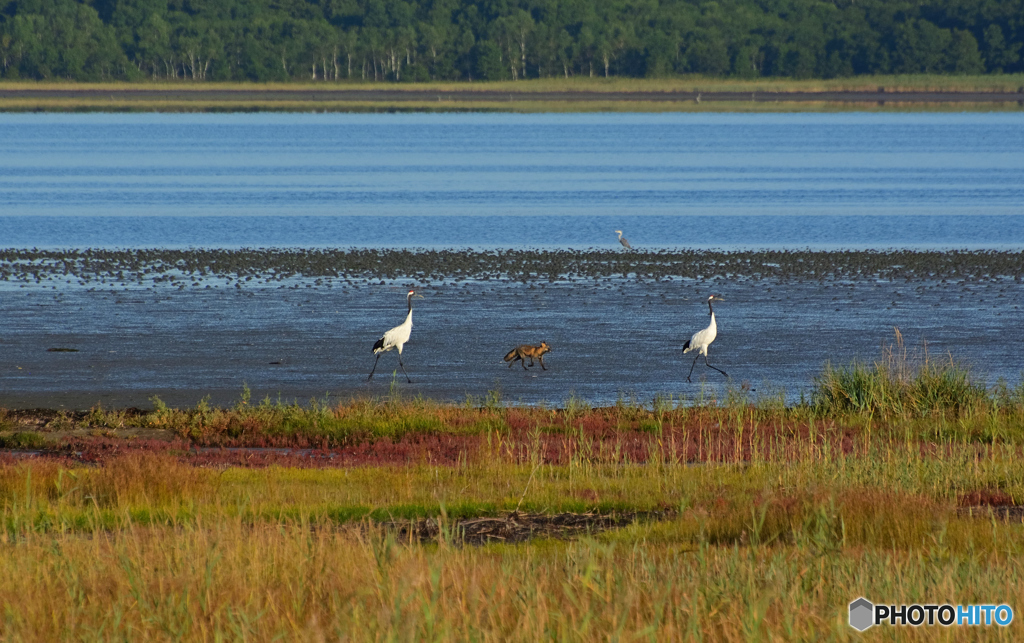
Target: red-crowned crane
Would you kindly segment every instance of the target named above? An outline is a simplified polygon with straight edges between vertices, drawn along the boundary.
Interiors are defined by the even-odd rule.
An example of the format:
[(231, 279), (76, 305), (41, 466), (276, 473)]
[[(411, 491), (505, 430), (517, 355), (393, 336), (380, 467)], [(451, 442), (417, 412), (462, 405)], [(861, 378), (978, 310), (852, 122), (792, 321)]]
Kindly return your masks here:
[(409, 383), (413, 383), (405, 370), (401, 358), (404, 344), (409, 341), (412, 327), (412, 301), (414, 297), (423, 298), (410, 289), (407, 296), (408, 304), (408, 315), (402, 324), (387, 331), (373, 346), (372, 352), (376, 355), (376, 360), (367, 381), (372, 379), (381, 354), (397, 347), (399, 364)]
[(690, 340), (685, 343), (683, 349), (684, 354), (696, 350), (698, 353), (693, 362), (686, 381), (691, 382), (690, 376), (691, 376), (697, 360), (702, 355), (704, 356), (706, 365), (728, 377), (726, 372), (713, 366), (708, 363), (707, 351), (709, 346), (715, 339), (717, 335), (717, 326), (714, 312), (712, 306), (712, 301), (723, 301), (720, 295), (712, 295), (708, 297), (708, 303), (710, 315), (710, 324), (705, 328), (693, 334)]
[(627, 239), (623, 238), (622, 234), (623, 234), (621, 230), (614, 231), (617, 233), (619, 242), (623, 246), (627, 249), (631, 249), (631, 246)]

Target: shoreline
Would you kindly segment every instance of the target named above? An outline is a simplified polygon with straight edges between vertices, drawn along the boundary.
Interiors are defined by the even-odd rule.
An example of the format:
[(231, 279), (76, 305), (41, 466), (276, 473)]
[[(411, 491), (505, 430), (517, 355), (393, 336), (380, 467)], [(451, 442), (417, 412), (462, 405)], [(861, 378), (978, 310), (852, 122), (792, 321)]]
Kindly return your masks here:
[(611, 80), (536, 81), (462, 84), (445, 83), (409, 85), (374, 83), (267, 85), (216, 83), (198, 85), (161, 83), (72, 84), (0, 82), (0, 112), (62, 111), (159, 112), (287, 111), (370, 112), (384, 111), (417, 112), (460, 111), (545, 112), (634, 111), (776, 111), (1020, 109), (1024, 107), (1024, 86), (1015, 78), (966, 81), (958, 79), (895, 79), (882, 77), (876, 80), (731, 82), (711, 79), (669, 81)]
[(579, 279), (708, 279), (715, 278), (852, 280), (867, 279), (989, 280), (998, 278), (1019, 281), (1024, 277), (1024, 252), (1017, 250), (717, 250), (689, 249), (648, 251), (592, 248), (583, 250), (511, 249), (476, 250), (470, 249), (401, 249), (352, 247), (348, 248), (201, 248), (179, 249), (147, 248), (108, 249), (94, 248), (58, 249), (0, 248), (0, 282), (27, 284), (72, 278), (91, 286), (161, 285), (186, 286), (213, 278), (247, 280), (234, 285), (244, 287), (300, 279), (412, 280), (422, 283), (471, 280), (523, 282), (549, 282)]
[[(0, 403), (10, 407), (116, 408), (148, 406), (154, 395), (175, 407), (192, 407), (207, 395), (212, 406), (232, 405), (247, 384), (255, 400), (341, 401), (385, 395), (397, 361), (393, 352), (382, 359), (378, 377), (367, 383), (373, 341), (405, 315), (405, 293), (413, 287), (423, 294), (404, 364), (415, 383), (398, 382), (401, 393), (455, 403), (496, 390), (513, 402), (557, 404), (572, 398), (602, 405), (659, 395), (727, 397), (728, 382), (712, 370), (702, 385), (700, 364), (692, 383), (685, 381), (690, 364), (679, 352), (685, 339), (706, 323), (708, 293), (722, 294), (727, 301), (716, 308), (720, 330), (710, 359), (734, 377), (734, 390), (748, 383), (759, 395), (776, 390), (795, 403), (827, 362), (870, 361), (898, 325), (914, 353), (926, 350), (939, 359), (950, 353), (975, 365), (978, 382), (1019, 382), (1024, 253), (630, 253), (618, 252), (447, 252), (355, 251), (224, 252), (182, 251), (0, 254), (0, 312), (8, 322), (1, 339)], [(543, 341), (553, 347), (547, 370), (510, 368), (501, 360), (511, 347)]]

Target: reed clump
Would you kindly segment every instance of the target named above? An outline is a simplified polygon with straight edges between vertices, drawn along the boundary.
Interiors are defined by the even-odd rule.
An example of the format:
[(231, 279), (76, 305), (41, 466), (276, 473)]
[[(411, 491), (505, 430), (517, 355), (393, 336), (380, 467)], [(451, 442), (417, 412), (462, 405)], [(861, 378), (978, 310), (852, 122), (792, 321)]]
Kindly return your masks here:
[(812, 403), (817, 412), (826, 416), (840, 416), (851, 412), (879, 418), (918, 418), (936, 416), (959, 418), (991, 410), (995, 401), (984, 386), (972, 381), (969, 368), (955, 361), (951, 355), (939, 361), (930, 356), (926, 344), (919, 355), (909, 355), (900, 332), (896, 327), (894, 341), (883, 348), (882, 358), (869, 365), (858, 362), (837, 368), (827, 363), (823, 372), (815, 381)]
[(254, 446), (340, 447), (376, 440), (399, 440), (408, 435), (421, 435), (477, 433), (503, 428), (501, 414), (492, 409), (484, 408), (469, 411), (456, 405), (448, 405), (421, 398), (402, 400), (397, 392), (386, 398), (362, 398), (336, 404), (314, 399), (306, 405), (267, 398), (256, 404), (250, 404), (247, 387), (240, 401), (232, 408), (213, 408), (204, 400), (192, 409), (172, 409), (155, 398), (156, 410), (143, 416), (141, 421), (145, 426), (172, 430), (179, 437), (200, 445), (222, 445), (243, 444)]

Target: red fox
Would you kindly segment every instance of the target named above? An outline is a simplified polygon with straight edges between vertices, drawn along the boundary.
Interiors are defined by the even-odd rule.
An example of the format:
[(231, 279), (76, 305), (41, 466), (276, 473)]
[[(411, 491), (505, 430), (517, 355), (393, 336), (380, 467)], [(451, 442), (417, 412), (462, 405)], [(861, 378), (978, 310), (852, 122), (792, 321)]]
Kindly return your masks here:
[(543, 355), (551, 350), (545, 341), (537, 346), (521, 345), (513, 349), (504, 357), (504, 361), (509, 362), (509, 368), (517, 360), (521, 361), (524, 370), (527, 368), (526, 359), (530, 360), (530, 367), (534, 366), (534, 357), (538, 360), (543, 370), (547, 370), (543, 361)]

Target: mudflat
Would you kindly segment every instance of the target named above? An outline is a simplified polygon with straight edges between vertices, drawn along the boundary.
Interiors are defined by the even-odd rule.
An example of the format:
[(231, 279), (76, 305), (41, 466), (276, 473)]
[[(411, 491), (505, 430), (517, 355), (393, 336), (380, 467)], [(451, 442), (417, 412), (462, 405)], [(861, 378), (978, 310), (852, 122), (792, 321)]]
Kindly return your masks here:
[[(0, 314), (6, 320), (1, 336), (0, 406), (10, 408), (88, 409), (92, 406), (152, 408), (154, 396), (173, 406), (191, 406), (206, 398), (214, 405), (231, 405), (248, 385), (255, 399), (333, 401), (387, 395), (392, 385), (411, 395), (458, 402), (495, 391), (511, 402), (560, 404), (574, 396), (599, 405), (625, 400), (650, 401), (656, 394), (695, 399), (743, 387), (797, 402), (826, 365), (875, 360), (898, 326), (911, 352), (968, 364), (979, 382), (1018, 381), (1024, 362), (1024, 293), (1020, 252), (633, 253), (570, 251), (193, 251), (9, 251), (0, 265)], [(413, 331), (402, 357), (413, 384), (401, 376), (395, 351), (382, 355), (375, 378), (368, 382), (374, 340), (406, 318), (406, 294), (411, 287), (425, 297), (415, 300)], [(697, 362), (691, 383), (685, 380), (694, 356), (681, 354), (682, 343), (709, 322), (707, 296), (723, 295), (715, 307), (719, 335), (708, 352), (711, 363), (729, 373), (729, 379)], [(552, 349), (544, 358), (548, 370), (508, 368), (501, 358), (514, 346), (545, 341)]]

